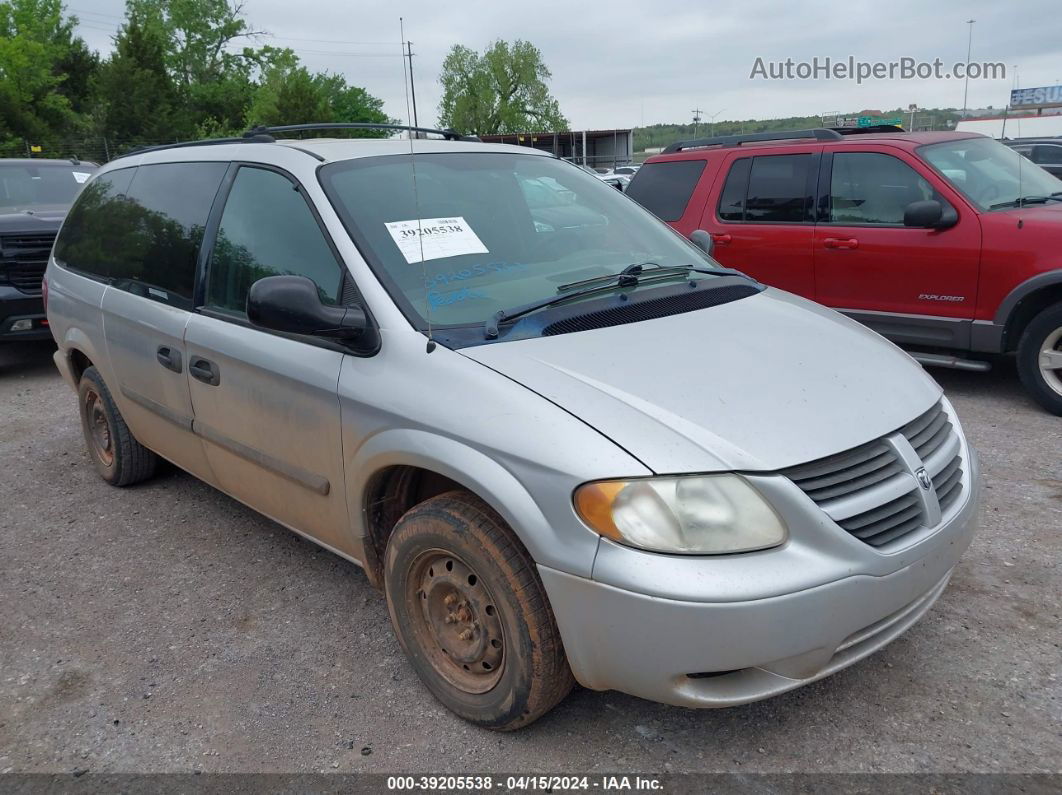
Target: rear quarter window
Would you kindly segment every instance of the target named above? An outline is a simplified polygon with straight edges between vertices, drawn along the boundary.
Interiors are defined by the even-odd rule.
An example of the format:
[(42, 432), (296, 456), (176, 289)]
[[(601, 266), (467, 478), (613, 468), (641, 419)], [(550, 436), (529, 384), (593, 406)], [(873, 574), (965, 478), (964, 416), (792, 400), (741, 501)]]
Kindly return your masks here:
[(108, 265), (119, 231), (122, 200), (136, 169), (126, 168), (111, 171), (96, 177), (83, 189), (66, 218), (55, 245), (54, 255), (59, 264), (86, 275), (105, 278), (110, 274)]
[(631, 182), (626, 194), (663, 220), (671, 222), (679, 220), (685, 212), (693, 192), (705, 168), (706, 160), (688, 160), (651, 163), (642, 166)]

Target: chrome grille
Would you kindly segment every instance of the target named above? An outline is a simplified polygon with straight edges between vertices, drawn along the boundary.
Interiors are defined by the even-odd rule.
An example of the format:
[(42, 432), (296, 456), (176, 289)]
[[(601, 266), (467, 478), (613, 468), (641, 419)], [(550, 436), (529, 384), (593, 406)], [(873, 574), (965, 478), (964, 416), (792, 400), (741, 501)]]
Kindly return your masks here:
[[(942, 403), (938, 404), (894, 433), (847, 451), (782, 471), (834, 521), (853, 536), (874, 547), (882, 547), (898, 540), (919, 529), (935, 524), (957, 504), (962, 491), (962, 464), (960, 440)], [(918, 466), (910, 463), (917, 460), (932, 480), (931, 492), (924, 493), (916, 478)]]

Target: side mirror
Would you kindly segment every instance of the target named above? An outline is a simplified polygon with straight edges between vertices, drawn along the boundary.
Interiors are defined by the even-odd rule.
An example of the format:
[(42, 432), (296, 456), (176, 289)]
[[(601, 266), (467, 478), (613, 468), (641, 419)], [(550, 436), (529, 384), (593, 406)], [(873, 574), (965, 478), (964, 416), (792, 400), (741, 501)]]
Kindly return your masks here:
[(958, 220), (957, 212), (950, 205), (946, 205), (937, 200), (924, 200), (909, 203), (904, 210), (904, 226), (918, 228), (943, 229), (954, 225)]
[(304, 276), (280, 275), (262, 278), (253, 284), (248, 293), (246, 311), (251, 323), (262, 328), (282, 332), (325, 337), (343, 341), (351, 341), (363, 335), (371, 327), (366, 313), (361, 307), (327, 305), (321, 301), (316, 283)]
[(710, 233), (702, 229), (696, 229), (689, 236), (690, 241), (707, 255), (712, 256), (714, 248), (714, 241)]

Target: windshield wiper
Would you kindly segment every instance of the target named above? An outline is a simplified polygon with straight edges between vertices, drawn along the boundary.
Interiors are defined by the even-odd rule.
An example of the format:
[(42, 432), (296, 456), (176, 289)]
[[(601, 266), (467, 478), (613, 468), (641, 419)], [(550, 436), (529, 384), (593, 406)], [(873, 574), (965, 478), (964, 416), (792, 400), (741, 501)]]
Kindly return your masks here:
[(1049, 195), (1037, 196), (1029, 196), (1019, 197), (1013, 200), (990, 205), (989, 210), (1007, 207), (1021, 207), (1032, 204), (1044, 204), (1050, 201), (1062, 201), (1062, 191), (1054, 192)]
[(615, 281), (619, 287), (637, 286), (641, 278), (650, 279), (678, 274), (699, 273), (710, 275), (731, 275), (746, 276), (741, 272), (723, 268), (702, 268), (692, 265), (670, 266), (661, 266), (653, 262), (631, 264), (618, 273), (602, 275), (560, 285), (557, 289), (557, 293), (566, 292), (576, 288)]
[(741, 272), (724, 268), (706, 269), (691, 265), (663, 267), (659, 266), (643, 269), (643, 262), (625, 267), (621, 272), (558, 286), (558, 295), (551, 296), (520, 306), (495, 312), (485, 323), (485, 335), (487, 339), (497, 339), (499, 332), (499, 324), (518, 318), (544, 308), (595, 292), (612, 289), (617, 286), (622, 287), (632, 287), (641, 284), (650, 284), (680, 275), (685, 276), (691, 273), (701, 273), (709, 275), (734, 275), (749, 278)]

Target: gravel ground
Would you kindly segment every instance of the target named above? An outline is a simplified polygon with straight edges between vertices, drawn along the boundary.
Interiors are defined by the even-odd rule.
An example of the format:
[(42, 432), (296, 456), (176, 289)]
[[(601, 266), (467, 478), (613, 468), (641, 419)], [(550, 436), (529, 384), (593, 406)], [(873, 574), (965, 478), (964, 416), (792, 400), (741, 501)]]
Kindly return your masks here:
[(1062, 770), (1062, 635), (1059, 618), (1062, 595), (1062, 421), (1043, 412), (1026, 398), (1007, 364), (988, 375), (935, 370), (982, 456), (986, 489), (982, 528), (938, 604), (919, 624), (883, 651), (825, 680), (766, 702), (714, 712), (666, 707), (613, 692), (577, 691), (548, 716), (520, 733), (501, 735), (470, 727), (441, 708), (418, 682), (393, 637), (384, 603), (357, 567), (315, 547), (180, 471), (169, 470), (143, 486), (122, 490), (108, 487), (95, 474), (84, 452), (74, 397), (52, 366), (48, 344), (0, 347), (0, 771), (47, 772), (285, 771), (476, 772), (742, 771), (1055, 772)]

